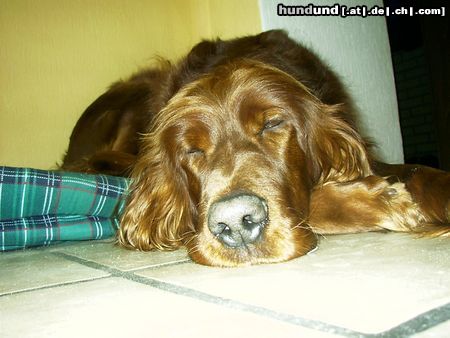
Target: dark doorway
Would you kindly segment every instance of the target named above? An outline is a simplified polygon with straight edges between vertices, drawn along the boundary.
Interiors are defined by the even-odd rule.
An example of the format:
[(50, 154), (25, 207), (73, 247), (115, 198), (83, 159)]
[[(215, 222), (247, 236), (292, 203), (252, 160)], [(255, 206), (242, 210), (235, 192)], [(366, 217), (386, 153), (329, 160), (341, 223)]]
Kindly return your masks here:
[(405, 162), (428, 165), (450, 171), (450, 53), (449, 17), (447, 1), (429, 0), (422, 1), (400, 0), (384, 0), (385, 5), (391, 8), (412, 7), (414, 11), (433, 8), (440, 9), (445, 8), (445, 16), (431, 15), (391, 15), (386, 18), (389, 34), (396, 85), (401, 127), (402, 131)]

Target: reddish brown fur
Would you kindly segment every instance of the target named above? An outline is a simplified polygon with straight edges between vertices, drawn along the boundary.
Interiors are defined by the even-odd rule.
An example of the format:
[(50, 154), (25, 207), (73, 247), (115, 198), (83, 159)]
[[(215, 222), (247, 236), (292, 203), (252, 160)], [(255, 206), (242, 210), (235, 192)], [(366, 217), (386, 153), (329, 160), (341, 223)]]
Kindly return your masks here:
[[(144, 72), (114, 86), (89, 107), (75, 128), (63, 168), (123, 175), (130, 169), (133, 183), (128, 204), (122, 219), (119, 241), (122, 245), (142, 250), (188, 248), (190, 256), (197, 262), (208, 265), (231, 266), (284, 261), (303, 255), (317, 246), (317, 234), (360, 232), (383, 230), (448, 234), (450, 187), (450, 174), (429, 168), (397, 167), (377, 163), (372, 160), (366, 143), (357, 131), (354, 119), (355, 111), (348, 96), (337, 78), (314, 54), (291, 40), (282, 31), (271, 31), (256, 36), (226, 41), (204, 41), (198, 45), (178, 64)], [(240, 193), (256, 195), (268, 203), (268, 215), (263, 234), (259, 240), (240, 247), (227, 247), (208, 230), (208, 217), (212, 204)], [(100, 126), (105, 126), (92, 141), (88, 137)]]

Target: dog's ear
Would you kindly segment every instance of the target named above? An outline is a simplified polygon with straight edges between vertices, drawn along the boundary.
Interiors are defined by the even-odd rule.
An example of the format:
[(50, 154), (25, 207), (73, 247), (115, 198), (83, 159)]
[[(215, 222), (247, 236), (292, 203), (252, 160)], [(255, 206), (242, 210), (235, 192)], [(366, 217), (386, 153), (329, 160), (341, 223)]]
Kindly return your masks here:
[(132, 181), (130, 193), (124, 213), (121, 220), (119, 235), (119, 244), (145, 251), (154, 249), (165, 250), (172, 250), (181, 246), (188, 235), (193, 232), (193, 225), (192, 214), (194, 210), (185, 179), (180, 167), (171, 160), (169, 152), (161, 145), (159, 140), (155, 140), (156, 136), (148, 136), (143, 142), (143, 150), (132, 172)]
[(343, 182), (352, 180), (367, 176), (371, 174), (368, 155), (367, 146), (361, 135), (356, 130), (347, 120), (343, 118), (345, 116), (341, 105), (326, 105), (319, 102), (309, 103), (309, 118), (305, 119), (305, 126), (306, 130), (305, 135), (307, 146), (307, 156), (310, 162), (310, 169), (314, 177), (315, 183), (323, 183), (329, 181)]

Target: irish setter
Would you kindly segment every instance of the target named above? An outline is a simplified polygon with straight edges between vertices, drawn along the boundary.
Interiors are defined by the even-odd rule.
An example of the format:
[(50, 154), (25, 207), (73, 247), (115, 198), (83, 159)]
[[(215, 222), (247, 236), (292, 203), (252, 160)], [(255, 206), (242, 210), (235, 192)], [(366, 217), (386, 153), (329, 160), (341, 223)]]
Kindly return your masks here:
[(175, 65), (163, 61), (160, 66), (136, 74), (128, 80), (116, 83), (87, 109), (74, 128), (62, 169), (132, 176), (133, 183), (119, 233), (119, 242), (124, 246), (141, 250), (170, 250), (185, 246), (193, 260), (202, 264), (218, 266), (234, 266), (285, 261), (305, 254), (317, 246), (318, 235), (388, 230), (446, 236), (450, 234), (450, 174), (434, 169), (417, 166), (381, 164), (373, 159), (368, 144), (357, 131), (354, 106), (339, 79), (316, 55), (291, 39), (283, 31), (268, 31), (258, 35), (226, 41), (204, 41), (195, 46), (187, 56)]

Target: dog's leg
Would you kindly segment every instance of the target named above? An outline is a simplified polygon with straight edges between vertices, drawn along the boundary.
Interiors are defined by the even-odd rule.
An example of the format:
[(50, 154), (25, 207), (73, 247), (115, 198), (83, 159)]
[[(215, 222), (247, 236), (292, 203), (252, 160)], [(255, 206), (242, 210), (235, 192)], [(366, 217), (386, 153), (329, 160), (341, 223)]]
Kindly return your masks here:
[(397, 181), (405, 183), (406, 188), (411, 194), (413, 199), (419, 206), (430, 222), (444, 224), (450, 226), (450, 173), (424, 166), (416, 165), (391, 165), (378, 163), (374, 166), (377, 173), (383, 176), (389, 176), (390, 181)]
[(330, 182), (314, 189), (312, 194), (309, 221), (313, 231), (322, 234), (330, 234), (364, 232), (386, 230), (401, 232), (413, 232), (434, 235), (441, 235), (450, 234), (450, 227), (445, 226), (444, 222), (431, 216), (415, 198), (420, 196), (409, 191), (406, 184), (397, 180), (393, 182), (385, 178), (377, 176), (370, 176), (363, 179), (345, 183)]

